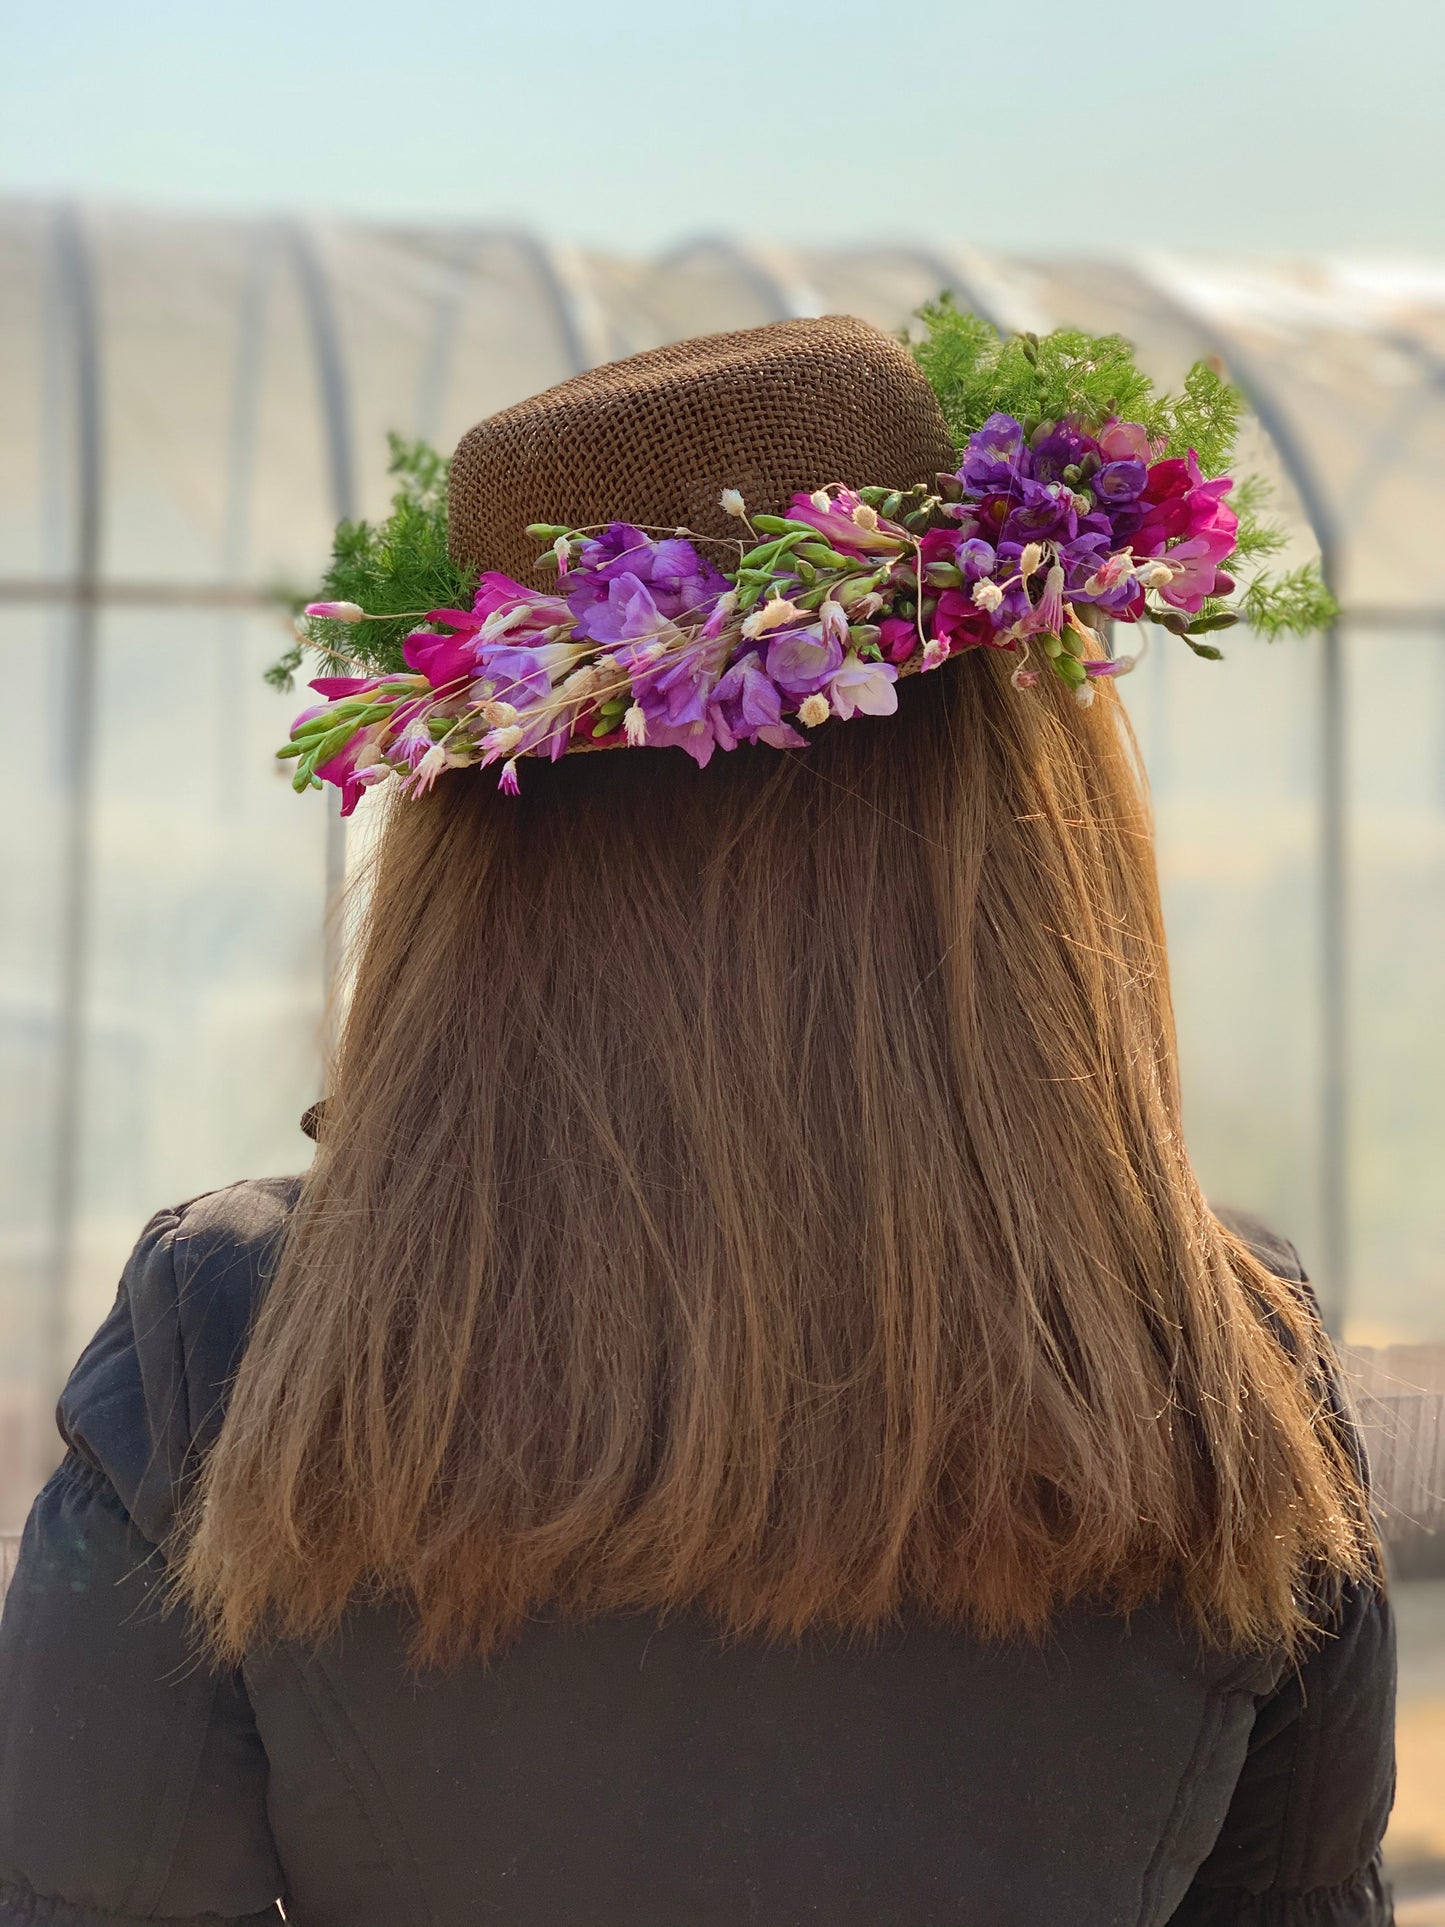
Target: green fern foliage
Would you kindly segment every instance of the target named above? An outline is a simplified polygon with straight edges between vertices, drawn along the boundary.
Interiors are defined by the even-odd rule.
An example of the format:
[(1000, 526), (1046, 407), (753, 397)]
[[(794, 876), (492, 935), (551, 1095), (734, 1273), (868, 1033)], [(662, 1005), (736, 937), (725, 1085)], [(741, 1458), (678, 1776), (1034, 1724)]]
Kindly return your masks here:
[[(1098, 336), (1066, 327), (1041, 336), (1026, 333), (1006, 336), (944, 295), (919, 311), (923, 334), (905, 340), (936, 395), (956, 446), (960, 449), (994, 412), (1012, 415), (1031, 435), (1039, 424), (1070, 415), (1093, 427), (1112, 417), (1142, 424), (1164, 457), (1183, 457), (1192, 450), (1206, 478), (1228, 471), (1246, 406), (1240, 391), (1209, 361), (1192, 365), (1179, 392), (1161, 394), (1135, 360), (1132, 345), (1120, 334)], [(1239, 516), (1238, 544), (1228, 566), (1233, 574), (1248, 576), (1236, 605), (1240, 618), (1265, 637), (1313, 632), (1333, 621), (1339, 610), (1314, 562), (1272, 577), (1259, 572), (1261, 563), (1287, 546), (1287, 534), (1267, 517), (1269, 484), (1257, 476), (1238, 479), (1229, 501)], [(1225, 627), (1223, 605), (1208, 626)]]
[[(446, 501), (449, 461), (424, 443), (391, 434), (389, 472), (398, 480), (388, 517), (380, 523), (342, 522), (336, 530), (331, 561), (316, 600), (356, 603), (376, 620), (352, 624), (326, 619), (302, 618), (301, 629), (329, 672), (352, 667), (371, 673), (390, 673), (403, 669), (402, 643), (428, 610), (441, 607), (470, 607), (476, 584), (476, 570), (458, 565), (448, 554)], [(300, 642), (268, 671), (268, 680), (285, 688), (301, 663), (303, 646)]]

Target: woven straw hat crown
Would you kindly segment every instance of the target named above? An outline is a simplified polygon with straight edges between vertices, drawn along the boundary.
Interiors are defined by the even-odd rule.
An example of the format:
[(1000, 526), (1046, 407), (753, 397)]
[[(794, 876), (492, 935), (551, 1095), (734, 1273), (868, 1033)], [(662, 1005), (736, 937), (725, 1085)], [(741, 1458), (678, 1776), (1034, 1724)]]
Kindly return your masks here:
[(834, 483), (908, 488), (956, 465), (951, 439), (934, 395), (906, 348), (878, 329), (852, 317), (828, 316), (691, 339), (593, 369), (488, 418), (462, 438), (451, 469), (449, 536), (455, 559), (536, 584), (538, 544), (524, 532), (533, 521), (585, 528), (621, 519), (661, 530), (684, 527), (701, 535), (736, 537), (740, 527), (719, 506), (722, 489), (737, 488), (751, 511), (782, 512), (793, 494)]

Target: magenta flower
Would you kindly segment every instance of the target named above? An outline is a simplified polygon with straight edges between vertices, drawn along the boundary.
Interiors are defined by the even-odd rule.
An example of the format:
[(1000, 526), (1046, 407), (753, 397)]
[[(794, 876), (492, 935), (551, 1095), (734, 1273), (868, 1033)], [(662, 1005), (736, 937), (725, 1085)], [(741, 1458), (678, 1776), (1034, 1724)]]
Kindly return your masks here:
[(1007, 646), (996, 627), (993, 615), (976, 604), (969, 589), (949, 589), (939, 596), (931, 623), (931, 638), (946, 645), (949, 654), (980, 646)]
[(319, 677), (311, 681), (308, 686), (322, 695), (327, 702), (334, 701), (376, 689), (384, 679), (379, 676), (353, 677), (344, 676)]
[(913, 619), (891, 616), (883, 619), (880, 624), (880, 646), (886, 659), (893, 664), (901, 664), (910, 658), (920, 646), (917, 627)]
[(450, 690), (465, 685), (474, 672), (477, 646), (474, 632), (458, 635), (419, 630), (408, 635), (403, 644), (403, 657), (410, 668), (424, 675), (434, 690)]
[(340, 813), (343, 818), (351, 815), (366, 788), (382, 780), (390, 773), (388, 765), (382, 760), (378, 744), (378, 732), (374, 729), (359, 730), (338, 754), (316, 768), (315, 774), (323, 781), (339, 788), (341, 795)]
[(518, 611), (516, 622), (507, 628), (534, 629), (554, 627), (567, 621), (569, 613), (567, 605), (560, 597), (545, 595), (527, 587), (498, 571), (486, 571), (479, 578), (470, 623), (477, 627), (477, 618), (484, 624)]

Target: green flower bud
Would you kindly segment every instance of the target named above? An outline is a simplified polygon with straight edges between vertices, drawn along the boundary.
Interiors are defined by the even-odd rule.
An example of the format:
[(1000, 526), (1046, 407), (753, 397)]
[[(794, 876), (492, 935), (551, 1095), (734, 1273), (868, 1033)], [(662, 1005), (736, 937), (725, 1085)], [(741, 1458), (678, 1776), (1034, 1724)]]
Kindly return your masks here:
[(1054, 658), (1054, 667), (1066, 683), (1075, 688), (1082, 686), (1088, 679), (1083, 663), (1071, 654), (1065, 653)]
[(534, 523), (527, 526), (525, 532), (532, 538), (549, 544), (572, 533), (565, 525), (557, 525), (542, 523)]

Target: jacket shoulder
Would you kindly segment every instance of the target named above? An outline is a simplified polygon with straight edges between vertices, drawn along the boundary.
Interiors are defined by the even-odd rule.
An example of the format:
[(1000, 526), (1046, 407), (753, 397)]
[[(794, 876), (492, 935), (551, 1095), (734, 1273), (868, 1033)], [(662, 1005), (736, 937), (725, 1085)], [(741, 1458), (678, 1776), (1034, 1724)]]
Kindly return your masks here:
[(1214, 1216), (1223, 1227), (1250, 1248), (1260, 1263), (1275, 1276), (1287, 1282), (1308, 1285), (1308, 1279), (1298, 1251), (1294, 1244), (1252, 1213), (1228, 1206), (1214, 1206)]
[(274, 1270), (302, 1180), (285, 1178), (245, 1181), (157, 1212), (146, 1226), (124, 1270), (114, 1305), (79, 1360), (62, 1394), (57, 1415), (60, 1431), (71, 1451), (106, 1475), (140, 1532), (155, 1545), (168, 1536), (179, 1499), (201, 1453), (219, 1431), (226, 1400), (252, 1324)]

